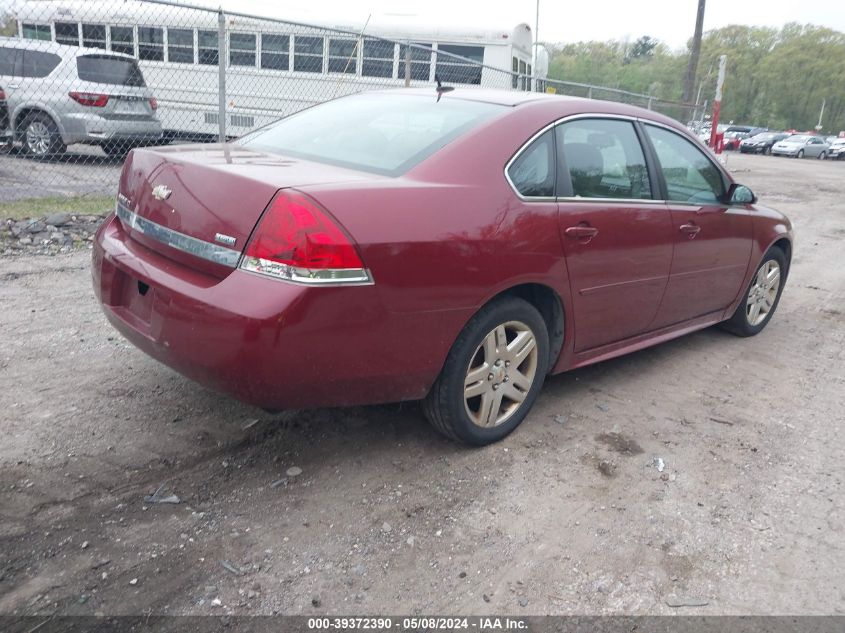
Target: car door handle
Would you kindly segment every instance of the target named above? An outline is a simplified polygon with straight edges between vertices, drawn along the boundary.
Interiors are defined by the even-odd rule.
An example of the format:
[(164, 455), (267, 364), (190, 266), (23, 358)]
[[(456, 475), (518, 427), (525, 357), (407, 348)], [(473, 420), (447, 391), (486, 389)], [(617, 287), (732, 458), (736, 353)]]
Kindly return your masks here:
[(694, 224), (685, 224), (680, 226), (680, 231), (688, 236), (689, 239), (693, 239), (699, 232), (701, 230), (700, 227)]
[(595, 237), (598, 233), (598, 229), (587, 225), (582, 224), (565, 229), (565, 235), (574, 239), (589, 238)]

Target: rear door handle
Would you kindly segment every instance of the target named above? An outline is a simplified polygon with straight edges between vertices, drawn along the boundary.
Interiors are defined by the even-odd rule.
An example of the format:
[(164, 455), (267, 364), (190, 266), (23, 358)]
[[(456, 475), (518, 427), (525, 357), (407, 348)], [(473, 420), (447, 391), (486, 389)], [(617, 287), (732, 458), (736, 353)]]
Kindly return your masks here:
[(688, 236), (689, 239), (693, 239), (699, 232), (701, 230), (700, 227), (694, 224), (685, 224), (680, 226), (680, 231)]
[(577, 239), (586, 238), (594, 238), (598, 233), (598, 229), (587, 225), (578, 225), (565, 229), (565, 236)]

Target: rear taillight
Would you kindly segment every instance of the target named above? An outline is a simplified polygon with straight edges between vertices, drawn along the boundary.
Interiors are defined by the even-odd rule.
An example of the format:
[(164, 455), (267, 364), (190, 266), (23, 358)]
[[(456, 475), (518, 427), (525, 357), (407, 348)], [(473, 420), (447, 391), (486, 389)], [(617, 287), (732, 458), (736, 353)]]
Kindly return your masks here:
[(153, 111), (156, 111), (158, 107), (157, 99), (155, 97), (151, 97), (149, 100), (150, 106)]
[(74, 92), (70, 92), (69, 95), (72, 99), (84, 106), (93, 107), (105, 107), (110, 99), (109, 95), (96, 93)]
[(292, 190), (281, 190), (275, 196), (261, 218), (246, 247), (241, 263), (241, 269), (285, 280), (309, 284), (363, 284), (372, 283), (371, 275), (365, 268), (354, 243), (324, 209), (314, 200), (302, 193)]

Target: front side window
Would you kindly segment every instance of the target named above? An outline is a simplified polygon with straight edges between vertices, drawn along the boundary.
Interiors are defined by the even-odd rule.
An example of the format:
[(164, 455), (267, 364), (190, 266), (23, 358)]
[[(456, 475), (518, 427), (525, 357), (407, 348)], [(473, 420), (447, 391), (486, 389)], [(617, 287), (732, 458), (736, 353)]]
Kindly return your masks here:
[(182, 29), (168, 28), (168, 61), (175, 63), (187, 63), (192, 64), (194, 61), (194, 34), (193, 29)]
[(455, 99), (445, 99), (439, 102), (429, 96), (365, 94), (330, 101), (302, 111), (244, 137), (239, 143), (257, 150), (388, 175), (399, 175), (430, 156), (450, 142), (491, 117), (506, 112), (507, 108), (501, 105)]
[(229, 60), (231, 65), (242, 66), (255, 66), (256, 62), (256, 35), (249, 33), (231, 33), (230, 38), (230, 43)]
[[(456, 83), (480, 85), (484, 52), (484, 48), (480, 46), (448, 45), (440, 44), (438, 48), (436, 67), (436, 74), (443, 83)], [(468, 61), (460, 58), (467, 58)]]
[(615, 199), (649, 199), (653, 197), (644, 154), (633, 124), (628, 121), (605, 119), (577, 119), (557, 126), (557, 150), (563, 157), (571, 182), (570, 196), (586, 198)]
[(60, 56), (50, 53), (38, 51), (27, 50), (23, 52), (23, 65), (22, 76), (34, 78), (42, 78), (47, 76), (57, 67), (61, 60)]
[(83, 22), (82, 26), (83, 46), (86, 47), (106, 49), (106, 29), (105, 25), (99, 24), (84, 24)]
[(667, 197), (668, 201), (697, 204), (719, 203), (724, 193), (724, 183), (721, 173), (703, 152), (689, 140), (674, 132), (647, 124), (645, 128), (653, 146), (665, 180), (667, 189)]
[(323, 68), (323, 46), (324, 42), (322, 37), (302, 36), (295, 36), (294, 41), (294, 70), (301, 72), (321, 73)]
[(120, 27), (110, 26), (111, 44), (111, 51), (131, 55), (135, 55), (134, 46), (134, 31), (133, 27)]
[(7, 76), (19, 76), (20, 70), (16, 63), (20, 58), (20, 53), (17, 49), (4, 47), (0, 47), (0, 75)]
[(22, 26), (22, 34), (24, 39), (48, 40), (48, 41), (52, 39), (50, 24), (45, 24), (23, 23)]
[(164, 61), (164, 42), (163, 29), (156, 27), (148, 27), (138, 26), (138, 49), (139, 59), (151, 61)]
[(204, 65), (218, 65), (219, 60), (218, 39), (219, 36), (217, 31), (209, 30), (198, 30), (198, 63)]
[(365, 39), (363, 46), (362, 76), (371, 77), (382, 77), (389, 78), (393, 76), (394, 42), (371, 39)]
[(55, 41), (62, 44), (68, 45), (79, 46), (80, 40), (79, 41), (78, 23), (59, 22), (55, 22)]
[(523, 197), (554, 197), (556, 176), (555, 139), (553, 130), (549, 130), (532, 142), (530, 146), (521, 153), (508, 169), (508, 176), (513, 185)]
[(290, 36), (286, 35), (272, 34), (262, 34), (261, 39), (261, 68), (279, 70), (289, 70), (289, 58)]

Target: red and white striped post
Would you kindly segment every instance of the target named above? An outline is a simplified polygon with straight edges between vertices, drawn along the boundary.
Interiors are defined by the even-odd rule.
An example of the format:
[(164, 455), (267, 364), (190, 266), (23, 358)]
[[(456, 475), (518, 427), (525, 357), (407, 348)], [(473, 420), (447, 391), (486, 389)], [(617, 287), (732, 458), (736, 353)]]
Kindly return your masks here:
[(714, 149), (717, 153), (721, 153), (721, 146), (717, 147), (717, 141), (719, 136), (718, 131), (718, 127), (725, 75), (726, 67), (726, 55), (722, 55), (720, 58), (715, 99), (713, 106), (712, 124), (709, 146)]

